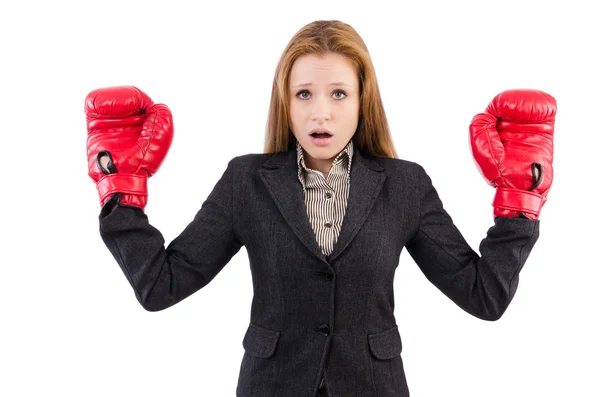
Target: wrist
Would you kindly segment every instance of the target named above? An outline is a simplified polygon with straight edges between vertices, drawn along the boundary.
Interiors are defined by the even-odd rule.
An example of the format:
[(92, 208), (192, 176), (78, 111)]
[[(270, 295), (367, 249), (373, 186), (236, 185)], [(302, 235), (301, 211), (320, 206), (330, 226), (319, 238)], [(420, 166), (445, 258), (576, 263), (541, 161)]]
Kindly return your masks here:
[(134, 174), (124, 174), (116, 173), (106, 175), (99, 180), (96, 185), (100, 200), (101, 206), (104, 206), (109, 199), (115, 194), (120, 193), (121, 197), (118, 203), (136, 206), (143, 209), (147, 201), (147, 176)]
[(512, 217), (523, 216), (532, 219), (537, 219), (544, 201), (541, 195), (533, 192), (503, 187), (496, 188), (496, 193), (492, 204), (494, 208), (494, 216)]

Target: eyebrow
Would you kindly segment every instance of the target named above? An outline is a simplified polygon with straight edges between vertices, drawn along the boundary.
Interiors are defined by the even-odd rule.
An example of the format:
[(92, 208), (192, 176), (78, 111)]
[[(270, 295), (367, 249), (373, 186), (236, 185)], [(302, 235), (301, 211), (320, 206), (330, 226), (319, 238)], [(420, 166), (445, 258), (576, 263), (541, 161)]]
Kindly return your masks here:
[[(346, 84), (343, 82), (335, 82), (328, 85), (333, 86), (343, 86), (350, 87), (350, 85)], [(304, 84), (300, 84), (293, 86), (292, 87), (292, 88), (307, 87), (312, 85), (312, 83), (302, 83)]]

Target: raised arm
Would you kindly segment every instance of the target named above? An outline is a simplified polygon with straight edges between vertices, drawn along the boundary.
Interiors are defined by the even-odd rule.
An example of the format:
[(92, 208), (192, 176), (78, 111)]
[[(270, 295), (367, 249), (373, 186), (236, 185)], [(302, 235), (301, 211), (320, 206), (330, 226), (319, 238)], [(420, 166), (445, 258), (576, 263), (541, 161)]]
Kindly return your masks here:
[(407, 245), (407, 249), (430, 281), (462, 308), (477, 317), (488, 320), (496, 320), (503, 314), (516, 292), (520, 271), (539, 236), (539, 214), (546, 200), (553, 179), (553, 139), (556, 102), (553, 97), (541, 91), (525, 89), (503, 91), (492, 100), (485, 111), (476, 115), (470, 124), (470, 137), (472, 153), (479, 169), (487, 182), (497, 190), (492, 204), (494, 208), (494, 226), (489, 229), (479, 248), (481, 256), (470, 248), (444, 209), (428, 175), (420, 166), (420, 226), (415, 236)]
[(156, 228), (149, 224), (148, 218), (142, 210), (133, 206), (117, 205), (111, 213), (100, 217), (100, 234), (106, 245), (120, 266), (131, 285), (140, 304), (148, 311), (158, 311), (172, 306), (207, 285), (225, 266), (243, 245), (236, 236), (233, 226), (233, 211), (234, 201), (232, 193), (233, 181), (235, 173), (234, 160), (230, 160), (227, 168), (192, 221), (165, 249), (163, 236)]
[(429, 281), (465, 311), (483, 320), (497, 320), (502, 316), (516, 292), (520, 271), (539, 236), (539, 220), (532, 220), (522, 217), (497, 217), (494, 221), (495, 225), (487, 231), (487, 235), (481, 242), (479, 248), (481, 256), (470, 247), (445, 210), (435, 188), (426, 172), (419, 165), (420, 223), (417, 233), (406, 245), (407, 250)]
[(165, 157), (172, 141), (173, 127), (171, 113), (165, 105), (155, 105), (147, 95), (134, 87), (110, 87), (93, 91), (87, 96), (85, 109), (88, 126), (88, 157), (89, 175), (96, 182), (102, 208), (99, 218), (101, 237), (128, 279), (140, 304), (148, 311), (157, 311), (170, 307), (208, 284), (239, 250), (243, 244), (235, 237), (233, 225), (233, 180), (235, 176), (235, 161), (231, 160), (222, 176), (192, 221), (183, 232), (166, 247), (162, 234), (150, 224), (144, 210), (147, 200), (147, 179), (157, 171)]

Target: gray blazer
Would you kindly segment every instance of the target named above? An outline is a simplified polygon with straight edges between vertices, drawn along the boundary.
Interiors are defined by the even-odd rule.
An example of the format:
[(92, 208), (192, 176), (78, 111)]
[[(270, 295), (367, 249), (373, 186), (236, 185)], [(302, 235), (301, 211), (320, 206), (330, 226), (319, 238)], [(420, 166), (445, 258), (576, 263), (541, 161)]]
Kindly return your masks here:
[(348, 204), (338, 241), (329, 257), (322, 253), (306, 214), (304, 196), (297, 172), (297, 154), (295, 150), (273, 154), (248, 154), (233, 158), (191, 223), (165, 249), (163, 235), (151, 225), (141, 209), (118, 204), (118, 194), (99, 216), (101, 237), (128, 279), (141, 305), (148, 311), (163, 310), (181, 301), (209, 283), (244, 245), (248, 254), (254, 290), (249, 324), (242, 342), (245, 350), (241, 364), (236, 393), (238, 397), (306, 397), (315, 396), (320, 377), (324, 371), (329, 397), (409, 397), (409, 392), (401, 359), (402, 342), (394, 315), (394, 275), (404, 246), (430, 281), (460, 307), (472, 315), (485, 320), (496, 320), (503, 314), (515, 294), (519, 273), (539, 235), (539, 222), (523, 218), (497, 218), (480, 245), (481, 257), (469, 246), (444, 209), (428, 175), (420, 165), (405, 160), (368, 158), (355, 144)]

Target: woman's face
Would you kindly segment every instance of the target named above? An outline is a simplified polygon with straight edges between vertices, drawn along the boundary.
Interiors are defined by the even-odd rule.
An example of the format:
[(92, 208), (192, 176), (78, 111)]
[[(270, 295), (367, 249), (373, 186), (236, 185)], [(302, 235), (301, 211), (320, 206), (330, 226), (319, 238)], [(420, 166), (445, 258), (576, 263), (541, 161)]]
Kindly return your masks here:
[[(303, 148), (305, 153), (305, 161), (313, 165), (331, 162), (345, 147), (352, 138), (357, 128), (360, 110), (358, 77), (350, 61), (343, 55), (329, 53), (321, 57), (314, 55), (305, 55), (297, 59), (294, 63), (291, 71), (289, 83), (291, 128), (292, 132)], [(333, 136), (325, 146), (319, 146), (314, 142), (309, 134), (315, 129), (328, 129)]]

